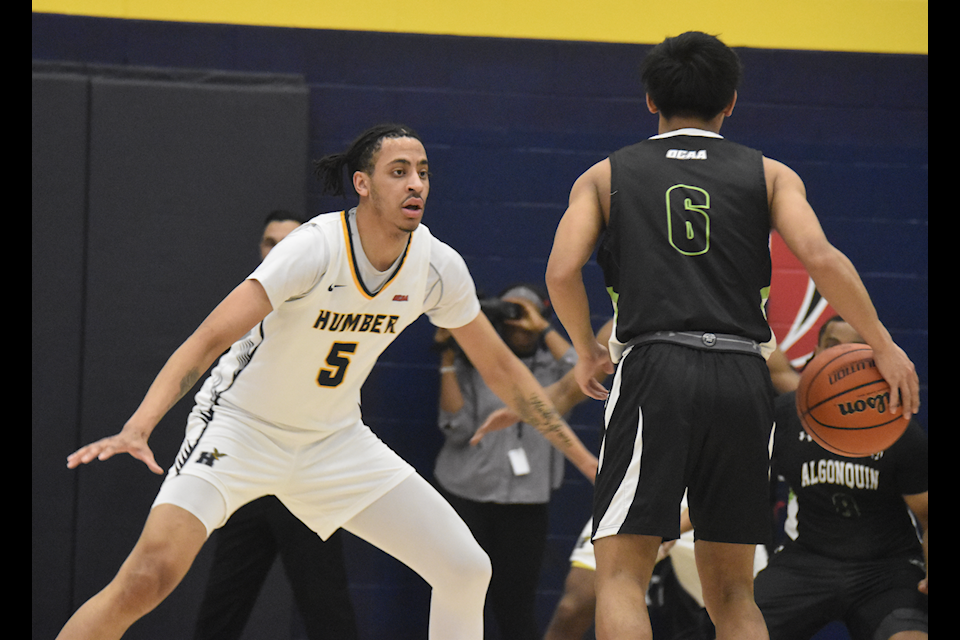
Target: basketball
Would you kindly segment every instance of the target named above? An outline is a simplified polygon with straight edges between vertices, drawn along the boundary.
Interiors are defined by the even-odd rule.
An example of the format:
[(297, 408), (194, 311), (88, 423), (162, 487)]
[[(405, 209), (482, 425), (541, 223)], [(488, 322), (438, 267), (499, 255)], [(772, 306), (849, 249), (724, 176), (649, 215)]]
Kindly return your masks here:
[(841, 344), (821, 352), (803, 370), (796, 396), (796, 406), (804, 430), (823, 448), (846, 457), (864, 457), (883, 451), (897, 441), (910, 422), (899, 413), (893, 415), (890, 410), (890, 387), (880, 374), (874, 362), (872, 349), (866, 344)]

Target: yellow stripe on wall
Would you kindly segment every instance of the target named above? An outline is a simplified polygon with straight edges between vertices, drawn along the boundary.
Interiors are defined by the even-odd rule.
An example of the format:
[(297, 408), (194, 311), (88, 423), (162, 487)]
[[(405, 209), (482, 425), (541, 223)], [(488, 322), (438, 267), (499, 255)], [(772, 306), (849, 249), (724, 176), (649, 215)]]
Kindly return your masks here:
[(33, 11), (117, 18), (347, 30), (653, 44), (683, 31), (696, 30), (717, 34), (730, 46), (765, 48), (928, 54), (928, 0), (672, 0), (668, 2), (609, 0), (420, 0), (411, 3), (394, 0), (267, 0), (32, 0)]

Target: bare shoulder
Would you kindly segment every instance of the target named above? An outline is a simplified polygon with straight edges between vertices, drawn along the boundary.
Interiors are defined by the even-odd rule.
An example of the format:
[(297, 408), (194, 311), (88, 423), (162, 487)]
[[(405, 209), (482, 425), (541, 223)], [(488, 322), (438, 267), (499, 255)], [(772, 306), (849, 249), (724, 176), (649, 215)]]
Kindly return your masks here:
[(585, 208), (589, 211), (595, 211), (602, 214), (604, 219), (609, 218), (611, 187), (611, 166), (609, 158), (605, 159), (593, 165), (576, 180), (571, 190), (570, 197), (571, 208)]
[(794, 190), (799, 189), (805, 196), (805, 190), (802, 181), (799, 176), (795, 171), (785, 164), (776, 160), (763, 156), (763, 163), (768, 195), (768, 199), (772, 202), (778, 190), (783, 191)]

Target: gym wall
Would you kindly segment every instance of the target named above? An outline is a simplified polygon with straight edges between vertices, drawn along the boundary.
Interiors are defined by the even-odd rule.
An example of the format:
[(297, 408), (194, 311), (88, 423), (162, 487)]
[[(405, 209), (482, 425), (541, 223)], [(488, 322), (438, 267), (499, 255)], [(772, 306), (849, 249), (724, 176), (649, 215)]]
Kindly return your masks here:
[[(134, 543), (162, 479), (128, 456), (77, 473), (66, 470), (65, 455), (78, 446), (117, 431), (137, 406), (164, 361), (215, 305), (259, 263), (258, 239), (267, 211), (279, 208), (304, 212), (307, 169), (307, 90), (300, 76), (34, 62), (33, 69), (33, 543), (34, 559), (33, 596), (35, 637), (53, 637), (74, 607), (107, 584)], [(192, 578), (137, 633), (185, 637), (189, 628), (183, 612), (198, 601), (204, 582)], [(163, 419), (150, 443), (162, 467), (170, 466), (182, 440), (186, 415), (192, 404), (192, 392)]]
[[(542, 281), (552, 237), (575, 177), (617, 148), (656, 133), (656, 118), (646, 112), (636, 66), (651, 44), (415, 34), (112, 18), (33, 13), (33, 60), (244, 74), (293, 74), (303, 78), (305, 121), (298, 140), (285, 132), (283, 145), (300, 146), (269, 180), (239, 179), (233, 171), (197, 163), (191, 172), (175, 165), (182, 155), (157, 155), (164, 136), (144, 137), (119, 110), (96, 131), (113, 145), (87, 180), (79, 169), (97, 139), (82, 128), (96, 95), (74, 72), (57, 85), (54, 111), (37, 116), (37, 93), (47, 91), (47, 79), (34, 76), (34, 527), (34, 628), (36, 637), (50, 637), (71, 611), (110, 579), (136, 538), (160, 480), (129, 458), (70, 472), (62, 461), (79, 443), (117, 431), (167, 357), (216, 303), (253, 268), (259, 223), (280, 196), (304, 198), (309, 215), (353, 205), (353, 201), (320, 196), (305, 159), (340, 150), (371, 123), (388, 120), (407, 122), (423, 135), (434, 175), (425, 225), (463, 254), (480, 288), (490, 294), (517, 280)], [(926, 425), (927, 333), (927, 55), (771, 49), (739, 48), (746, 74), (735, 113), (722, 133), (798, 170), (830, 239), (849, 256), (863, 276), (885, 323), (919, 367)], [(436, 424), (437, 360), (429, 350), (433, 328), (422, 318), (387, 350), (364, 389), (364, 417), (377, 433), (429, 479), (441, 439)], [(421, 638), (426, 636), (428, 588), (412, 571), (360, 542), (346, 548), (352, 594), (365, 638)], [(544, 626), (559, 597), (570, 547), (589, 513), (590, 486), (571, 469), (551, 505), (551, 539), (542, 573), (539, 614)], [(138, 624), (137, 638), (188, 637), (205, 577), (203, 556), (171, 599)], [(208, 204), (161, 223), (163, 192), (151, 192), (143, 176), (156, 173), (191, 194), (205, 186), (217, 194)], [(282, 576), (269, 583), (263, 596), (285, 605), (280, 623), (259, 605), (245, 637), (272, 637), (296, 625)], [(161, 467), (173, 462), (189, 401), (182, 402), (153, 436), (173, 442), (156, 447)], [(587, 446), (598, 446), (600, 410), (595, 403), (576, 409), (572, 422)], [(586, 275), (597, 327), (610, 310), (598, 268), (591, 264)], [(248, 120), (217, 137), (242, 148), (252, 137)], [(127, 185), (151, 196), (136, 206), (112, 192)], [(198, 254), (222, 244), (227, 254), (195, 266)], [(95, 210), (108, 201), (119, 213), (97, 221)], [(223, 198), (246, 205), (222, 216)], [(136, 162), (116, 160), (112, 150), (123, 147)], [(182, 103), (185, 96), (168, 93), (170, 109)]]

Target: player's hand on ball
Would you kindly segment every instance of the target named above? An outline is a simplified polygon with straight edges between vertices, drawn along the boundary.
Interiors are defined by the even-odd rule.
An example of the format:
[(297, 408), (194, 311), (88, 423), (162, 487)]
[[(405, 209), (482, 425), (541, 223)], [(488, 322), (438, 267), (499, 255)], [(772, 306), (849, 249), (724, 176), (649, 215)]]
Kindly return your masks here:
[(82, 464), (87, 464), (96, 459), (102, 461), (106, 460), (118, 453), (127, 453), (146, 464), (150, 470), (156, 474), (162, 475), (164, 471), (156, 462), (153, 454), (147, 443), (145, 433), (125, 428), (120, 433), (113, 436), (107, 437), (83, 447), (67, 457), (67, 466), (71, 469), (75, 468)]
[(907, 419), (918, 412), (920, 403), (919, 394), (919, 380), (913, 363), (900, 347), (891, 343), (890, 347), (880, 351), (874, 348), (874, 357), (878, 370), (891, 387), (890, 404), (894, 414), (899, 408)]

